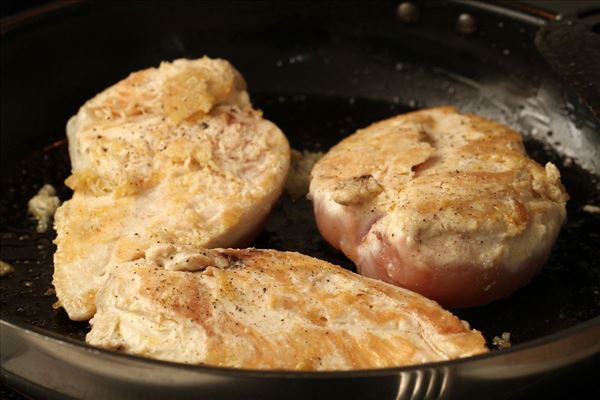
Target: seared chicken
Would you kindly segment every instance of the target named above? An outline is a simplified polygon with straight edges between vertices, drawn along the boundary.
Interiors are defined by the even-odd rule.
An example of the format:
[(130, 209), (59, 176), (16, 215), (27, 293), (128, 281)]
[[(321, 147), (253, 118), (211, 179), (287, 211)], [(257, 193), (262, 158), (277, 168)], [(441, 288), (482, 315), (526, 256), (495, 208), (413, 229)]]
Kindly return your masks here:
[(331, 149), (312, 169), (310, 192), (319, 229), (326, 240), (354, 261), (360, 273), (416, 291), (449, 307), (480, 305), (508, 295), (531, 280), (544, 265), (566, 216), (565, 205), (568, 197), (560, 181), (559, 171), (551, 162), (542, 167), (526, 155), (520, 135), (506, 126), (474, 115), (462, 115), (449, 106), (405, 114), (372, 125), (350, 136)]
[(135, 259), (143, 255), (146, 248), (156, 242), (200, 245), (205, 247), (246, 245), (257, 233), (283, 188), (290, 160), (290, 148), (283, 133), (251, 106), (243, 78), (227, 61), (204, 58), (196, 60), (179, 60), (137, 72), (99, 94), (85, 104), (67, 124), (72, 173), (65, 183), (75, 191), (72, 199), (59, 208), (55, 216), (56, 242), (54, 285), (61, 305), (73, 320), (87, 320), (94, 315), (96, 292), (106, 279), (110, 268), (116, 263)]
[(479, 333), (432, 301), (410, 291), (364, 277), (323, 261), (296, 253), (271, 250), (202, 249), (195, 247), (160, 244), (151, 247), (138, 259), (116, 265), (97, 296), (97, 312), (91, 322), (92, 328), (85, 340), (92, 345), (169, 361), (240, 368), (300, 370), (336, 370), (382, 368), (464, 357), (487, 351), (483, 337)]

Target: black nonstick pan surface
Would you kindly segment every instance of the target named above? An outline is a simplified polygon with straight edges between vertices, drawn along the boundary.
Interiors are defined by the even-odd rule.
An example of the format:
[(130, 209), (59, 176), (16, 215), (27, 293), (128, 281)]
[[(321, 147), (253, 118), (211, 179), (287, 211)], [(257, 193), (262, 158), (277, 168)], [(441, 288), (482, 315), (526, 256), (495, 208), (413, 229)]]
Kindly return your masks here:
[[(0, 258), (14, 266), (14, 272), (0, 279), (0, 307), (2, 342), (2, 378), (27, 394), (46, 397), (177, 398), (320, 398), (340, 396), (364, 398), (511, 397), (528, 397), (543, 387), (548, 397), (560, 396), (565, 382), (578, 382), (597, 368), (600, 345), (600, 217), (593, 206), (600, 207), (600, 125), (592, 111), (598, 105), (577, 93), (577, 85), (567, 82), (547, 64), (534, 45), (534, 37), (552, 15), (531, 9), (526, 12), (484, 3), (456, 2), (415, 2), (411, 10), (398, 13), (398, 2), (235, 2), (59, 3), (29, 17), (11, 20), (2, 26), (1, 103)], [(492, 351), (489, 355), (443, 363), (393, 369), (339, 373), (298, 373), (243, 371), (166, 363), (92, 349), (83, 342), (89, 324), (70, 321), (63, 310), (51, 307), (56, 300), (51, 284), (54, 230), (37, 234), (34, 221), (27, 213), (27, 201), (46, 183), (53, 184), (63, 202), (72, 195), (63, 182), (70, 172), (64, 129), (67, 120), (85, 100), (135, 70), (158, 64), (162, 60), (205, 55), (229, 59), (246, 77), (253, 103), (285, 132), (293, 149), (324, 152), (344, 137), (373, 122), (405, 111), (447, 104), (504, 122), (523, 134), (529, 155), (542, 164), (550, 160), (558, 166), (571, 199), (567, 205), (568, 219), (545, 268), (533, 282), (510, 297), (482, 307), (453, 311), (483, 333)], [(322, 240), (314, 223), (310, 201), (283, 196), (253, 247), (298, 251), (353, 269), (352, 263)], [(492, 345), (492, 339), (510, 331), (512, 348), (501, 350)]]

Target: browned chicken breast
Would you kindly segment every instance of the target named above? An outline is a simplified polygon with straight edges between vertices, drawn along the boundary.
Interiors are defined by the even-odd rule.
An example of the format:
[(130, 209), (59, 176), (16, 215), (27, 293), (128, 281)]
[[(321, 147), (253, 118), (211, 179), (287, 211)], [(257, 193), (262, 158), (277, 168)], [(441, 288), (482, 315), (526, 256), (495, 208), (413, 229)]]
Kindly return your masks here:
[(302, 370), (339, 370), (389, 367), (469, 356), (487, 351), (483, 337), (479, 333), (432, 301), (410, 291), (358, 275), (326, 262), (296, 253), (249, 249), (243, 250), (221, 249), (206, 250), (195, 247), (160, 244), (151, 247), (138, 259), (116, 265), (96, 298), (98, 310), (91, 322), (92, 328), (85, 340), (92, 345), (170, 361), (240, 368)]
[(141, 257), (148, 245), (159, 242), (201, 245), (205, 247), (246, 245), (258, 231), (284, 186), (290, 158), (290, 148), (283, 133), (251, 106), (242, 76), (227, 61), (204, 58), (196, 60), (179, 60), (135, 73), (89, 100), (66, 125), (73, 172), (66, 182), (75, 192), (72, 199), (64, 203), (55, 214), (56, 244), (54, 283), (59, 301), (73, 320), (86, 320), (94, 315), (96, 291), (106, 279), (109, 268), (116, 263)]
[(312, 169), (310, 190), (318, 226), (324, 238), (354, 261), (360, 273), (411, 289), (450, 307), (480, 305), (508, 295), (531, 280), (544, 264), (566, 216), (565, 204), (568, 197), (561, 184), (559, 170), (550, 162), (543, 167), (526, 156), (520, 135), (506, 126), (474, 115), (462, 115), (449, 106), (413, 112), (376, 123), (350, 136), (331, 149)]

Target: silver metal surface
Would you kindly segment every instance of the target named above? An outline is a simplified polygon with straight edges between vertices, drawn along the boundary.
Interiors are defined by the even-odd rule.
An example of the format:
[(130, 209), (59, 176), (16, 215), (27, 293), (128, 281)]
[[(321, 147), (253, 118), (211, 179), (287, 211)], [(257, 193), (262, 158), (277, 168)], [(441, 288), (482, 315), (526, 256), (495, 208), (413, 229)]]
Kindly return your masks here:
[[(137, 398), (198, 398), (199, 392), (210, 398), (234, 398), (238, 395), (248, 398), (277, 398), (286, 392), (286, 398), (299, 398), (314, 390), (323, 390), (325, 384), (331, 388), (344, 387), (347, 392), (364, 393), (365, 387), (374, 384), (395, 387), (395, 393), (390, 393), (390, 398), (430, 399), (453, 397), (492, 395), (499, 387), (504, 393), (511, 384), (526, 379), (549, 382), (569, 369), (571, 373), (580, 373), (596, 362), (600, 353), (600, 317), (570, 330), (506, 350), (452, 362), (432, 363), (417, 367), (394, 368), (370, 371), (326, 372), (314, 373), (240, 370), (186, 365), (146, 359), (92, 348), (79, 343), (62, 340), (18, 327), (5, 321), (0, 321), (0, 332), (2, 376), (17, 376), (40, 385), (49, 393), (58, 392), (64, 395), (80, 399), (95, 398), (126, 399)], [(302, 391), (296, 393), (288, 390), (300, 382), (303, 386)], [(580, 369), (573, 369), (572, 365), (578, 365)]]
[(461, 33), (466, 35), (470, 35), (474, 34), (477, 30), (477, 26), (475, 18), (471, 14), (465, 13), (461, 13), (457, 19), (456, 27), (457, 31)]
[(420, 12), (418, 7), (414, 3), (410, 2), (402, 2), (397, 9), (397, 13), (400, 20), (405, 23), (417, 23), (420, 17)]

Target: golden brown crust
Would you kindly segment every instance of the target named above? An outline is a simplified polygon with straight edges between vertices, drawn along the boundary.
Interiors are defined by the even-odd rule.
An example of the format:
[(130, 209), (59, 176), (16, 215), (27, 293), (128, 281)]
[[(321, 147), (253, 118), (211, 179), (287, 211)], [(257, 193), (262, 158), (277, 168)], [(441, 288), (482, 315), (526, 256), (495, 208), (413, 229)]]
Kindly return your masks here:
[(135, 73), (99, 94), (85, 104), (66, 126), (73, 173), (66, 182), (76, 193), (56, 212), (55, 227), (57, 232), (54, 283), (59, 298), (71, 318), (79, 320), (92, 318), (95, 307), (92, 296), (104, 280), (111, 263), (138, 258), (151, 243), (172, 242), (210, 247), (244, 245), (257, 232), (283, 189), (290, 158), (290, 150), (285, 135), (272, 123), (262, 118), (260, 112), (251, 107), (242, 76), (225, 60), (204, 59), (178, 60)]
[[(311, 195), (314, 200), (317, 222), (324, 237), (356, 263), (361, 273), (408, 287), (450, 306), (476, 305), (504, 296), (528, 281), (542, 265), (565, 217), (565, 203), (568, 197), (561, 184), (559, 171), (550, 163), (543, 167), (527, 157), (520, 135), (505, 125), (471, 114), (461, 114), (451, 107), (441, 107), (404, 114), (374, 124), (351, 135), (332, 148), (314, 167), (311, 176)], [(468, 287), (468, 280), (481, 284)], [(375, 194), (369, 187), (382, 188)], [(370, 182), (360, 178), (370, 176)], [(340, 194), (340, 188), (350, 187)]]
[[(88, 343), (162, 359), (243, 368), (315, 370), (380, 368), (462, 357), (486, 351), (484, 339), (478, 332), (468, 329), (463, 322), (431, 301), (412, 292), (360, 276), (328, 263), (296, 253), (249, 249), (242, 250), (224, 249), (209, 250), (181, 247), (174, 251), (162, 248), (151, 250), (144, 258), (128, 264), (120, 264), (98, 296), (98, 312), (92, 321), (92, 330), (87, 338)], [(171, 256), (190, 261), (189, 272), (168, 270)], [(222, 266), (211, 266), (202, 261), (206, 255)], [(132, 334), (136, 329), (156, 336), (156, 342), (143, 334)], [(165, 331), (166, 327), (175, 325), (178, 330)], [(182, 343), (177, 350), (169, 345), (173, 343)], [(116, 324), (120, 326), (117, 331), (110, 328)], [(121, 293), (126, 284), (131, 288)]]

